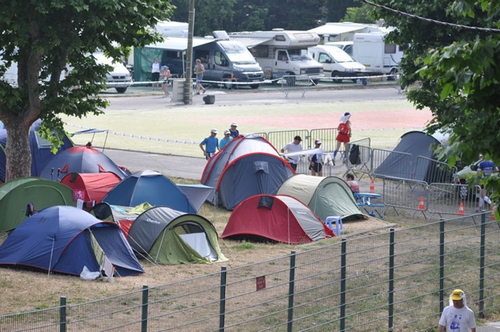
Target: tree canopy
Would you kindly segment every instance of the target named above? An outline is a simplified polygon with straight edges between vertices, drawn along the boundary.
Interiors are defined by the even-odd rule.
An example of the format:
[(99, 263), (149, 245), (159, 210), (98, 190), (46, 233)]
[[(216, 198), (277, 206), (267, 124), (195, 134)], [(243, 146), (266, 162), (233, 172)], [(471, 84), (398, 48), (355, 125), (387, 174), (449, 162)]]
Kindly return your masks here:
[(100, 50), (119, 61), (126, 54), (126, 50), (133, 46), (140, 47), (160, 40), (160, 36), (150, 31), (148, 27), (155, 26), (158, 20), (164, 20), (170, 16), (172, 8), (168, 0), (145, 0), (140, 2), (129, 0), (116, 1), (52, 0), (42, 0), (32, 1), (21, 0), (2, 3), (2, 14), (0, 18), (0, 55), (4, 62), (0, 67), (0, 72), (5, 72), (13, 63), (17, 64), (17, 87), (0, 80), (0, 120), (4, 123), (8, 133), (6, 151), (7, 161), (6, 180), (30, 175), (31, 156), (28, 139), (28, 130), (33, 122), (41, 117), (45, 133), (62, 131), (62, 124), (57, 114), (65, 114), (79, 117), (103, 112), (106, 102), (98, 97), (110, 67), (98, 64), (93, 57), (88, 55)]
[[(402, 73), (402, 84), (408, 86), (418, 82), (420, 88), (411, 90), (407, 97), (419, 108), (427, 107), (432, 111), (433, 119), (429, 126), (430, 131), (447, 130), (452, 132), (451, 145), (447, 152), (448, 161), (452, 164), (461, 159), (468, 163), (477, 159), (480, 152), (493, 161), (498, 166), (500, 162), (500, 105), (498, 101), (500, 97), (500, 8), (498, 0), (457, 0), (452, 2), (413, 0), (376, 0), (377, 4), (385, 5), (393, 9), (376, 8), (375, 13), (376, 18), (383, 18), (388, 26), (393, 26), (398, 28), (389, 35), (389, 39), (400, 44), (410, 44), (400, 65)], [(500, 193), (500, 183), (497, 176), (487, 178), (487, 188)]]

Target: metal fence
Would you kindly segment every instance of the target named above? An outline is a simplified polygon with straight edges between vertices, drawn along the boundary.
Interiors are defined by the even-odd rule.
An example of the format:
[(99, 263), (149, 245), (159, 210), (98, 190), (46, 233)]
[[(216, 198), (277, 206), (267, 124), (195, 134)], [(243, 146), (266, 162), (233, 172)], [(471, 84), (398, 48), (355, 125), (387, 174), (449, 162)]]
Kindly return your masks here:
[(153, 287), (145, 286), (137, 291), (79, 304), (62, 297), (60, 306), (9, 315), (0, 316), (0, 331), (116, 331), (120, 330), (149, 331), (388, 331), (429, 331), (436, 328), (440, 313), (447, 302), (452, 289), (461, 288), (467, 293), (468, 304), (480, 319), (500, 312), (500, 229), (495, 221), (489, 221), (489, 214), (482, 214), (478, 225), (470, 218), (443, 220), (405, 229), (384, 229), (367, 236), (346, 236), (327, 246), (310, 246), (287, 256), (234, 268), (222, 267), (220, 272)]

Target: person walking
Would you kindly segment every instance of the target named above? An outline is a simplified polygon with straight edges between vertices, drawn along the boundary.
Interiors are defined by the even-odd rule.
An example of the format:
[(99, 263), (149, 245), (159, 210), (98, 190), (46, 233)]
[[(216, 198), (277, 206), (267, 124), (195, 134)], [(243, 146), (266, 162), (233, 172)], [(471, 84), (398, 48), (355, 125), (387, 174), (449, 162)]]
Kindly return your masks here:
[[(477, 170), (478, 175), (482, 175), (483, 179), (489, 176), (494, 172), (498, 171), (494, 164), (492, 160), (485, 160), (484, 156), (480, 153), (480, 161)], [(476, 210), (476, 212), (480, 212), (483, 208), (485, 202), (491, 206), (492, 202), (486, 194), (486, 189), (484, 188), (484, 184), (480, 184), (480, 189), (479, 206)]]
[[(299, 152), (303, 150), (301, 143), (302, 139), (298, 135), (294, 137), (294, 141), (289, 143), (284, 146), (281, 150), (282, 153), (288, 153)], [(289, 163), (293, 169), (295, 171), (296, 171), (298, 163), (299, 157), (298, 155), (294, 156), (287, 157)]]
[(219, 142), (217, 136), (216, 138), (217, 133), (217, 129), (213, 128), (211, 132), (210, 136), (206, 137), (199, 145), (201, 150), (202, 150), (204, 155), (207, 160), (211, 158), (219, 149)]
[(352, 133), (351, 128), (351, 124), (350, 119), (351, 115), (349, 112), (345, 112), (343, 116), (340, 118), (337, 130), (338, 132), (336, 139), (336, 149), (334, 150), (333, 163), (335, 166), (335, 159), (337, 154), (340, 149), (341, 144), (343, 144), (344, 151), (342, 159), (345, 164), (346, 156), (346, 147), (350, 140)]
[(196, 59), (196, 63), (194, 67), (194, 71), (196, 76), (196, 84), (197, 94), (200, 94), (200, 92), (202, 89), (204, 94), (206, 90), (202, 85), (203, 75), (204, 75), (205, 69), (200, 59)]
[(158, 83), (160, 75), (160, 65), (158, 61), (158, 58), (155, 58), (154, 61), (151, 66), (151, 72), (152, 86), (152, 90), (155, 90), (156, 87), (159, 87), (159, 83)]
[(309, 170), (311, 171), (311, 175), (314, 176), (319, 175), (317, 176), (322, 176), (322, 169), (324, 164), (323, 161), (323, 151), (321, 148), (321, 144), (322, 144), (321, 140), (317, 139), (313, 142), (315, 143), (315, 147), (318, 151), (316, 153), (308, 155), (308, 160), (310, 163)]
[(168, 66), (164, 66), (162, 72), (162, 76), (163, 80), (162, 89), (164, 91), (164, 95), (163, 98), (166, 98), (169, 94), (167, 88), (168, 90), (169, 81), (171, 74)]
[(224, 135), (224, 136), (220, 141), (220, 149), (222, 150), (225, 146), (228, 143), (234, 138), (230, 136), (230, 130), (225, 130)]
[(439, 320), (438, 332), (476, 332), (476, 324), (474, 314), (474, 312), (467, 306), (465, 293), (460, 289), (455, 289), (450, 296), (449, 306), (445, 307)]

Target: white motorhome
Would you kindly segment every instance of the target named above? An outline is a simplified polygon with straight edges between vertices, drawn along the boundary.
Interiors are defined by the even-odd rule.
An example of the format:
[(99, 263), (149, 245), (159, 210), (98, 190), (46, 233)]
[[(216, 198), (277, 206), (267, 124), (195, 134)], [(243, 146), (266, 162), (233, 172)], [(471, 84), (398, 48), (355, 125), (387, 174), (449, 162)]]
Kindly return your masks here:
[(308, 48), (309, 55), (315, 60), (319, 62), (323, 67), (324, 74), (331, 77), (335, 83), (341, 83), (344, 77), (356, 82), (358, 77), (363, 77), (366, 73), (365, 66), (355, 61), (345, 52), (341, 49), (335, 46), (319, 45)]
[(364, 65), (369, 72), (380, 75), (382, 74), (389, 75), (388, 79), (395, 79), (398, 72), (399, 63), (403, 56), (403, 52), (407, 47), (407, 45), (402, 46), (394, 44), (390, 44), (384, 43), (385, 33), (359, 33), (354, 35), (353, 46), (353, 58)]
[(318, 44), (320, 40), (319, 36), (315, 33), (306, 31), (291, 31), (280, 29), (274, 29), (270, 31), (240, 32), (230, 33), (231, 40), (237, 40), (245, 44), (262, 68), (266, 79), (277, 79), (285, 75), (295, 75), (304, 78), (312, 78), (316, 83), (323, 75), (323, 67), (316, 61), (311, 59), (307, 54), (307, 48)]

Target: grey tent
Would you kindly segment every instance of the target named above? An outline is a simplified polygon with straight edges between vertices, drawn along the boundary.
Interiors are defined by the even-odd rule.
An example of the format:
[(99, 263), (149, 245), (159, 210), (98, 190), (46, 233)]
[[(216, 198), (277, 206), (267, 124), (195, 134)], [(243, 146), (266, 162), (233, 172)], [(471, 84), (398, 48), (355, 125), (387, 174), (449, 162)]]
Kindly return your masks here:
[(340, 216), (343, 221), (366, 219), (367, 217), (360, 211), (350, 188), (346, 182), (340, 178), (335, 176), (323, 177), (319, 177), (299, 174), (290, 178), (284, 182), (278, 191), (278, 194), (285, 194), (297, 198), (305, 204), (317, 215), (325, 222), (328, 216)]
[(450, 170), (441, 163), (435, 160), (433, 145), (439, 145), (440, 143), (436, 138), (422, 131), (410, 131), (401, 136), (399, 143), (378, 167), (374, 170), (373, 174), (378, 177), (390, 177), (423, 181), (428, 183), (437, 182), (451, 182), (453, 174)]

